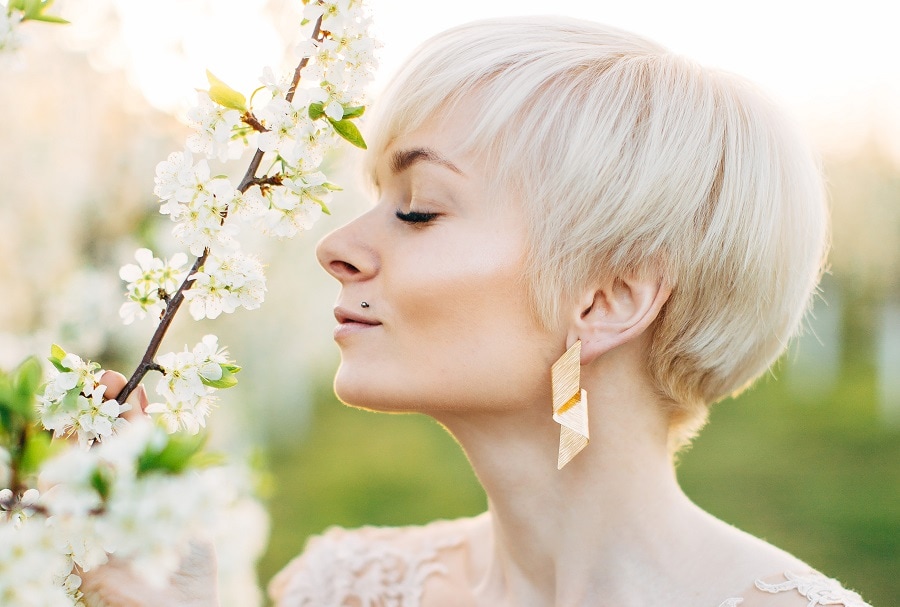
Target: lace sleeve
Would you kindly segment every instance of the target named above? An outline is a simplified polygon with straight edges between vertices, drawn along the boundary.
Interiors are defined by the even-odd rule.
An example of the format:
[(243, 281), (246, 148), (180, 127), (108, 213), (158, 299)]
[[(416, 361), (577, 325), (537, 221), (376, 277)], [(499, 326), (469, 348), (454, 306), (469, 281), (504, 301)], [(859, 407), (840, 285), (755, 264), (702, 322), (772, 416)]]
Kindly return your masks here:
[[(786, 571), (783, 575), (784, 581), (769, 583), (760, 579), (755, 582), (755, 590), (761, 591), (768, 594), (776, 594), (789, 593), (796, 597), (798, 607), (805, 602), (806, 607), (840, 606), (845, 607), (873, 607), (862, 599), (860, 595), (843, 587), (838, 581), (816, 572), (811, 572), (801, 575)], [(719, 607), (733, 607), (742, 606), (751, 595), (747, 594), (742, 598), (731, 598), (722, 603)], [(751, 605), (767, 605), (766, 600), (760, 600), (759, 593), (754, 592), (752, 599), (747, 602)]]
[(774, 583), (766, 583), (758, 579), (755, 584), (759, 590), (773, 594), (795, 590), (808, 601), (808, 607), (812, 607), (838, 605), (846, 607), (871, 607), (859, 594), (845, 588), (836, 580), (817, 573), (812, 573), (805, 575), (799, 575), (789, 572), (785, 572), (784, 577), (786, 581)]
[(428, 534), (409, 530), (371, 527), (352, 531), (339, 528), (332, 528), (309, 541), (303, 554), (291, 562), (275, 578), (268, 589), (276, 607), (420, 607), (422, 595), (426, 580), (433, 575), (446, 573), (446, 569), (438, 560), (439, 551), (460, 544), (462, 540), (455, 538), (436, 538)]

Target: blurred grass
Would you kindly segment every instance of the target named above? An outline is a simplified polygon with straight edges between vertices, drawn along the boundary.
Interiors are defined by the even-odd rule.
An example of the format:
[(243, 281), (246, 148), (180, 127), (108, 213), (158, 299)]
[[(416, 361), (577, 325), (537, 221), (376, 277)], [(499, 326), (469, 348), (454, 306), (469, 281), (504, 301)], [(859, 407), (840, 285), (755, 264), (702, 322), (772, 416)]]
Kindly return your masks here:
[[(712, 420), (691, 449), (680, 457), (679, 475), (686, 492), (700, 505), (719, 517), (790, 552), (859, 591), (875, 606), (893, 605), (900, 589), (900, 432), (879, 422), (873, 407), (858, 404), (874, 402), (874, 378), (864, 368), (844, 375), (831, 397), (814, 402), (787, 390), (790, 369), (779, 372), (779, 382), (769, 376), (740, 397), (713, 408)], [(313, 420), (305, 439), (294, 445), (272, 445), (268, 453), (274, 491), (270, 505), (273, 531), (268, 551), (258, 567), (263, 584), (301, 550), (306, 537), (334, 524), (343, 526), (411, 524), (475, 514), (484, 510), (487, 501), (457, 444), (438, 424), (423, 416), (374, 414), (345, 407), (335, 400), (328, 385), (317, 391)]]

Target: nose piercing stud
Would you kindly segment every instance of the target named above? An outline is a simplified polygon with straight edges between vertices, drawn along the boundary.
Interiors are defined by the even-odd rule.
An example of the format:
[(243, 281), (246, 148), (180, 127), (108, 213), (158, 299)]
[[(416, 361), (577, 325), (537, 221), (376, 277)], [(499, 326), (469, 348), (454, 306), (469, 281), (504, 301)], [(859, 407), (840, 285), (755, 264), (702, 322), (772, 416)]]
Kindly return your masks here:
[(364, 301), (362, 301), (360, 305), (361, 305), (361, 307), (365, 309), (370, 307), (370, 305), (368, 302)]

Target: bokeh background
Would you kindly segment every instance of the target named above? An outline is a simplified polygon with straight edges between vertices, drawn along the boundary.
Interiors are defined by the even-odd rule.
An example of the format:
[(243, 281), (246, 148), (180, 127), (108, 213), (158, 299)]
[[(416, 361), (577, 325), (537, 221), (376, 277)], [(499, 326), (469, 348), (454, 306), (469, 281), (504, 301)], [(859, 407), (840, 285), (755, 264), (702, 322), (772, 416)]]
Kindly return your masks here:
[[(784, 548), (863, 593), (874, 605), (893, 605), (900, 594), (900, 116), (900, 42), (888, 2), (759, 1), (751, 4), (698, 0), (617, 2), (462, 0), (444, 3), (372, 0), (385, 64), (372, 96), (401, 59), (429, 35), (452, 24), (494, 15), (554, 12), (594, 19), (637, 31), (708, 64), (730, 69), (757, 81), (796, 116), (823, 153), (834, 219), (832, 262), (807, 331), (775, 369), (744, 395), (714, 406), (711, 424), (679, 462), (679, 476), (690, 497), (719, 517)], [(185, 139), (183, 115), (208, 68), (232, 85), (249, 93), (264, 65), (282, 65), (294, 36), (298, 0), (59, 0), (57, 12), (74, 22), (68, 27), (29, 24), (23, 53), (0, 67), (0, 365), (8, 369), (29, 354), (44, 355), (52, 341), (126, 372), (133, 367), (153, 327), (145, 324), (122, 328), (117, 317), (122, 288), (116, 272), (142, 244), (169, 255), (178, 249), (152, 195), (154, 166)], [(269, 291), (263, 310), (197, 323), (182, 317), (167, 341), (172, 350), (214, 331), (244, 367), (241, 382), (212, 417), (214, 443), (255, 461), (272, 518), (271, 541), (258, 569), (263, 584), (301, 549), (306, 538), (330, 525), (401, 525), (474, 514), (485, 509), (485, 499), (456, 444), (437, 424), (423, 417), (377, 415), (342, 407), (333, 397), (329, 382), (339, 359), (331, 338), (336, 285), (314, 264), (314, 242), (369, 204), (354, 186), (357, 157), (332, 158), (336, 181), (347, 187), (331, 207), (335, 213), (293, 241), (254, 244), (268, 265)], [(241, 173), (241, 162), (221, 167), (223, 172)]]

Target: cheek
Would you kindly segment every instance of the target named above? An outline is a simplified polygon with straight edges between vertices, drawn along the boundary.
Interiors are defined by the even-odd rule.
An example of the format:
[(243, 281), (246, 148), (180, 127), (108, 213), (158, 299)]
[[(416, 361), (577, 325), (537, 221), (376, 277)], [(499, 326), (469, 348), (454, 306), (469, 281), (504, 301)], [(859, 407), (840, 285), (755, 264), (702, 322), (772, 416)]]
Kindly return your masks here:
[(388, 328), (390, 347), (395, 362), (402, 367), (412, 399), (429, 395), (431, 406), (456, 409), (470, 404), (482, 406), (487, 400), (497, 407), (515, 406), (522, 402), (523, 394), (542, 389), (549, 377), (549, 366), (544, 364), (545, 353), (552, 350), (552, 340), (533, 318), (523, 280), (522, 247), (518, 241), (506, 242), (496, 239), (479, 239), (482, 245), (455, 246), (426, 259), (410, 257), (393, 282), (386, 272), (385, 283), (392, 286), (388, 301), (397, 324)]

